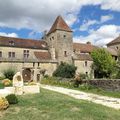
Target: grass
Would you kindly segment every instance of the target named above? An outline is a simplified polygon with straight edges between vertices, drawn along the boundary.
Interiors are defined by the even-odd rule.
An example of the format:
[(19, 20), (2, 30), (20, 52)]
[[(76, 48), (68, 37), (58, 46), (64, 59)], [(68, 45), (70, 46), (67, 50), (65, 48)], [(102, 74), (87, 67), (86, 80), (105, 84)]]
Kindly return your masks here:
[(105, 96), (113, 97), (120, 98), (120, 92), (114, 91), (115, 92), (111, 91), (104, 90), (100, 88), (96, 88), (92, 86), (86, 85), (82, 85), (77, 88), (78, 87), (74, 87), (73, 83), (69, 81), (61, 81), (56, 79), (58, 78), (50, 77), (49, 78), (45, 78), (40, 82), (43, 84), (56, 86), (68, 88), (82, 91), (90, 93), (92, 93)]
[(110, 91), (104, 90), (100, 88), (97, 88), (93, 87), (89, 89), (84, 89), (80, 86), (79, 88), (75, 88), (75, 89), (80, 90), (85, 92), (92, 93), (105, 96), (111, 97), (120, 98), (120, 92), (114, 91)]
[(0, 82), (0, 89), (4, 89), (4, 85)]
[(1, 112), (0, 115), (0, 119), (3, 120), (118, 120), (120, 117), (120, 112), (119, 110), (115, 110), (111, 108), (106, 107), (101, 105), (94, 104), (94, 103), (81, 100), (79, 100), (54, 92), (42, 89), (40, 94), (28, 95), (18, 96), (19, 100), (19, 103), (15, 105), (11, 105), (7, 110)]

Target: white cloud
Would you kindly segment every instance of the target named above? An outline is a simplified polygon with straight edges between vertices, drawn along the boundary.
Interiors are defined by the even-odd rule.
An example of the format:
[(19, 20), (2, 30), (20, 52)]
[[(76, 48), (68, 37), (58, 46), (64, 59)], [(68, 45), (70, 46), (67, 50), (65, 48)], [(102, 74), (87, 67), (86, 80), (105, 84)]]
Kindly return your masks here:
[(120, 0), (104, 0), (102, 3), (101, 8), (105, 10), (109, 10), (116, 11), (120, 12)]
[(0, 32), (0, 36), (13, 37), (17, 37), (19, 36), (15, 33), (10, 33)]
[[(101, 5), (101, 8), (104, 9), (108, 9), (113, 10), (120, 11), (120, 0), (80, 0), (0, 0), (0, 26), (4, 26), (9, 27), (21, 29), (19, 28), (27, 28), (39, 31), (42, 31), (46, 29), (49, 29), (51, 25), (57, 16), (61, 14), (67, 21), (69, 25), (71, 25), (76, 21), (77, 17), (78, 14), (81, 8), (86, 5)], [(71, 13), (70, 14), (70, 15), (67, 14)]]
[(112, 25), (104, 25), (99, 28), (100, 29), (90, 31), (90, 34), (89, 35), (84, 37), (85, 36), (74, 37), (74, 42), (80, 42), (85, 43), (89, 41), (93, 44), (95, 45), (102, 46), (106, 45), (106, 44), (114, 39), (119, 35), (120, 31), (120, 26)]
[(71, 26), (77, 21), (77, 15), (73, 14), (69, 14), (67, 15), (65, 20), (68, 25)]
[(106, 16), (101, 16), (101, 21), (99, 22), (104, 23), (105, 22), (113, 19), (113, 16), (111, 15), (104, 15)]
[(85, 31), (89, 29), (90, 26), (97, 24), (101, 24), (108, 21), (113, 19), (113, 16), (111, 15), (104, 15), (106, 16), (101, 16), (101, 18), (98, 22), (98, 20), (86, 20), (88, 21), (84, 20), (84, 21), (82, 25), (81, 25), (79, 30), (81, 31)]
[(84, 21), (82, 25), (80, 27), (80, 31), (84, 31), (88, 30), (88, 29), (90, 26), (98, 23), (98, 21), (94, 20), (87, 20), (89, 21)]

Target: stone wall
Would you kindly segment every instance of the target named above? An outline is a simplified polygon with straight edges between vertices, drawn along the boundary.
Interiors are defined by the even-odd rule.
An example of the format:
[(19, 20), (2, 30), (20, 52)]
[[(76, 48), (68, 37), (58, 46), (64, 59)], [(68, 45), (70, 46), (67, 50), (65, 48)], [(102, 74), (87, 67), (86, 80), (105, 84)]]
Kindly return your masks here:
[(101, 88), (105, 90), (114, 91), (120, 91), (120, 79), (118, 80), (88, 80), (84, 81), (84, 83), (88, 83), (90, 85)]

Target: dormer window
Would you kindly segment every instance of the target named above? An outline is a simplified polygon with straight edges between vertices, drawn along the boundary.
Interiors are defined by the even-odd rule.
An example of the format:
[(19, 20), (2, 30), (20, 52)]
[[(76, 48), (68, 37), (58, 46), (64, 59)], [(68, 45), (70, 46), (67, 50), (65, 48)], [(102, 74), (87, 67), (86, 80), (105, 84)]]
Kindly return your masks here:
[(51, 38), (54, 40), (54, 37)]
[(9, 45), (14, 46), (15, 44), (13, 40), (10, 40), (9, 43)]

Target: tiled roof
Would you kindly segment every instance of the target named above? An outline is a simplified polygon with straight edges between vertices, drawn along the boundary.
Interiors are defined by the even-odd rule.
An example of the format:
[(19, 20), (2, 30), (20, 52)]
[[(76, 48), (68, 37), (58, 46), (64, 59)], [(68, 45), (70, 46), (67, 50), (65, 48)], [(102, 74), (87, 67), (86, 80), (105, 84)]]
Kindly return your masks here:
[(89, 44), (85, 44), (79, 43), (73, 43), (73, 49), (77, 51), (80, 51), (82, 53), (90, 53), (95, 49), (99, 47)]
[(90, 54), (76, 54), (76, 58), (73, 59), (78, 60), (84, 61), (85, 60), (92, 61), (92, 58)]
[(24, 39), (20, 38), (6, 37), (0, 36), (0, 46), (13, 47), (25, 48), (40, 49), (48, 49), (47, 46), (46, 42), (45, 42), (41, 40)]
[(107, 44), (107, 46), (115, 44), (120, 43), (120, 36), (118, 37), (112, 41)]
[(72, 32), (72, 31), (68, 25), (66, 23), (61, 16), (58, 16), (55, 21), (50, 30), (48, 33), (49, 34), (55, 31), (56, 30), (62, 30), (70, 32)]
[(34, 52), (34, 54), (38, 60), (50, 60), (51, 58), (51, 56), (49, 52)]
[(110, 54), (114, 56), (118, 56), (118, 54), (116, 50), (112, 48), (106, 48), (106, 49)]

